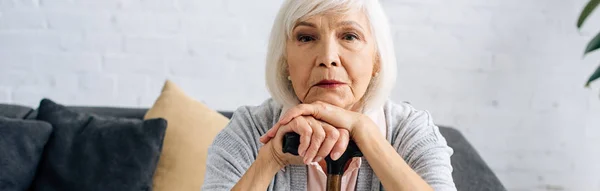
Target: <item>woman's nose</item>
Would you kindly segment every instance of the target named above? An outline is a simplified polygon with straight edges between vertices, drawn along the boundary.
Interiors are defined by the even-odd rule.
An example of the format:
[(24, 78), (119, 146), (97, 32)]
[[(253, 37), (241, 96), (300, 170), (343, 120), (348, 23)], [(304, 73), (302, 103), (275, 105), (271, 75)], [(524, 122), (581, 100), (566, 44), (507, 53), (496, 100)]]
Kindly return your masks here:
[(320, 63), (319, 66), (326, 67), (330, 67), (339, 65), (335, 62), (332, 62), (328, 64), (322, 63)]
[(328, 67), (326, 68), (332, 67), (341, 66), (340, 58), (339, 57), (338, 46), (334, 40), (326, 40), (321, 46), (321, 54), (320, 54), (316, 64), (320, 67)]

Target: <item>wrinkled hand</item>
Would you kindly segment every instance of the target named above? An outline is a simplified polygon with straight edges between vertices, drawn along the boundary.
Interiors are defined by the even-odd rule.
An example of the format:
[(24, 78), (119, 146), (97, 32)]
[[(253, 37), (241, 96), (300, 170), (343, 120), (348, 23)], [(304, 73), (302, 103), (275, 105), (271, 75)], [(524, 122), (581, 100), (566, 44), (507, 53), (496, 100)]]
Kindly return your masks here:
[[(332, 152), (337, 158), (345, 151), (349, 141), (349, 134), (347, 130), (343, 129), (338, 129), (327, 123), (318, 120), (311, 116), (298, 116), (293, 118), (287, 123), (278, 126), (273, 137), (265, 138), (261, 138), (261, 142), (265, 143), (271, 147), (271, 152), (279, 163), (283, 166), (291, 164), (308, 164), (312, 162), (318, 162), (323, 159)], [(290, 132), (294, 132), (300, 135), (300, 144), (298, 150), (299, 157), (291, 154), (282, 152), (282, 144), (283, 136)], [(274, 136), (275, 141), (271, 141)], [(332, 159), (337, 159), (332, 156)]]
[[(281, 143), (284, 134), (290, 132), (297, 132), (301, 137), (301, 143), (298, 150), (300, 155), (304, 157), (305, 164), (311, 162), (315, 156), (321, 159), (325, 157), (330, 153), (333, 160), (337, 160), (346, 149), (349, 140), (353, 135), (355, 127), (360, 126), (363, 115), (360, 113), (350, 111), (322, 102), (317, 102), (309, 104), (301, 104), (289, 109), (271, 129), (259, 139), (263, 143), (268, 143), (273, 137)], [(285, 127), (289, 127), (285, 131), (281, 130)], [(281, 133), (282, 137), (278, 137)]]

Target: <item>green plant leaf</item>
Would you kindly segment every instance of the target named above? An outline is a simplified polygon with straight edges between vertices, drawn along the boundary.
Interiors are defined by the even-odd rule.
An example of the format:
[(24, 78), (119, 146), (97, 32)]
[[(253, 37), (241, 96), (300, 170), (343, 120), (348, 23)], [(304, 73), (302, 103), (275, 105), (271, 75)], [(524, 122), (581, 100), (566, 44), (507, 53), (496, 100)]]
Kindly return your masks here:
[(586, 54), (595, 50), (599, 48), (600, 48), (600, 33), (598, 33), (588, 44), (584, 54)]
[(578, 20), (577, 25), (578, 29), (579, 27), (580, 29), (584, 22), (587, 18), (600, 3), (600, 0), (590, 0), (581, 13)]
[(595, 80), (599, 78), (600, 78), (600, 66), (599, 66), (586, 83), (586, 85), (584, 86), (589, 87), (590, 83)]

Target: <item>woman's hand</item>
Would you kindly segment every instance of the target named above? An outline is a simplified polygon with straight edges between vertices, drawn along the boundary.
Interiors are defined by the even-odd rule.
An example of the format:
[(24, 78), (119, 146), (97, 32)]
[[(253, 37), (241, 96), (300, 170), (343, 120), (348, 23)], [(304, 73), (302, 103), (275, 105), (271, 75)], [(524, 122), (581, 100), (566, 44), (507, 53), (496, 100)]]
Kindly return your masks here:
[[(289, 109), (271, 129), (264, 135), (260, 139), (261, 142), (266, 143), (278, 134), (280, 128), (293, 122), (297, 118), (309, 116), (318, 121), (321, 121), (329, 126), (334, 126), (340, 132), (353, 138), (357, 127), (361, 127), (365, 116), (363, 114), (346, 110), (323, 102), (317, 102), (309, 104), (301, 104)], [(347, 142), (350, 139), (345, 139), (343, 150), (333, 150), (331, 158), (337, 160), (345, 150), (347, 146)], [(308, 138), (300, 138), (304, 140)], [(301, 146), (300, 148), (306, 148)]]
[[(282, 167), (291, 164), (308, 164), (312, 162), (318, 162), (331, 153), (340, 153), (336, 155), (340, 155), (345, 151), (349, 141), (349, 133), (344, 129), (338, 129), (327, 123), (317, 120), (311, 116), (297, 116), (284, 125), (278, 125), (274, 136), (274, 141), (270, 138), (264, 142), (266, 146), (270, 147), (270, 153), (272, 153), (273, 157)], [(294, 132), (300, 135), (300, 144), (298, 150), (299, 156), (296, 156), (282, 152), (282, 141), (285, 134), (290, 132)], [(261, 138), (261, 142), (266, 139)]]

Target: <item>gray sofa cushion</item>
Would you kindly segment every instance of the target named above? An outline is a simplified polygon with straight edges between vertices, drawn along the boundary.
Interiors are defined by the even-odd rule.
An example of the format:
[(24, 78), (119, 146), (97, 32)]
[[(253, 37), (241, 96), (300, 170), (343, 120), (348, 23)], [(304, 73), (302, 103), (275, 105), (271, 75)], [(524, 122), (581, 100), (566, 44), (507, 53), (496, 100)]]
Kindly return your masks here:
[(0, 116), (0, 190), (5, 191), (20, 191), (27, 190), (33, 179), (45, 145), (52, 131), (52, 126), (48, 123), (39, 121), (16, 119), (8, 118)]
[(155, 119), (145, 120), (125, 118), (120, 118), (77, 112), (55, 103), (45, 98), (41, 103), (38, 112), (37, 119), (51, 123), (54, 130), (48, 141), (31, 190), (37, 191), (42, 190), (79, 190), (94, 191), (117, 190), (152, 190), (152, 179), (160, 154), (166, 128), (166, 121), (162, 119)]
[(449, 146), (454, 149), (454, 153), (451, 158), (451, 162), (453, 167), (453, 179), (459, 191), (502, 191), (506, 190), (500, 181), (472, 146), (467, 141), (460, 132), (452, 128), (440, 127), (440, 131), (447, 141)]

